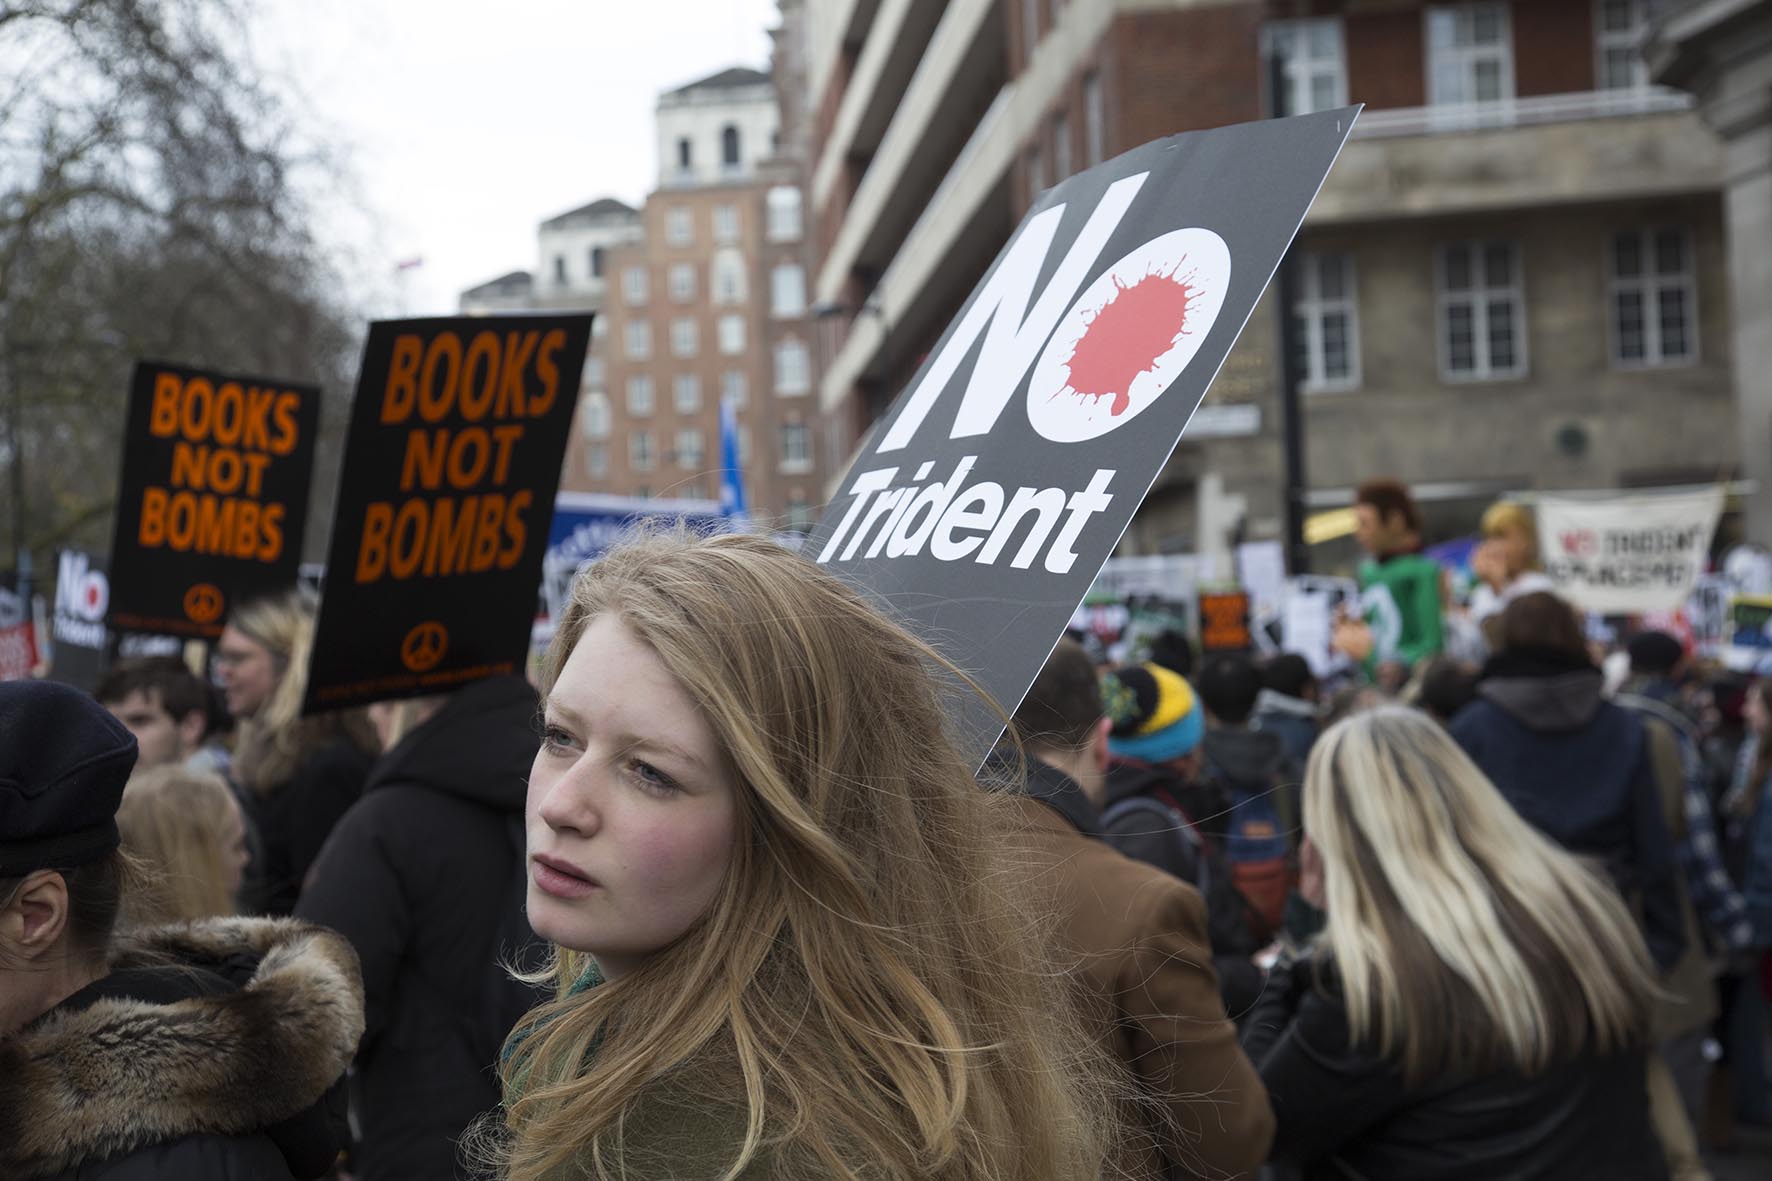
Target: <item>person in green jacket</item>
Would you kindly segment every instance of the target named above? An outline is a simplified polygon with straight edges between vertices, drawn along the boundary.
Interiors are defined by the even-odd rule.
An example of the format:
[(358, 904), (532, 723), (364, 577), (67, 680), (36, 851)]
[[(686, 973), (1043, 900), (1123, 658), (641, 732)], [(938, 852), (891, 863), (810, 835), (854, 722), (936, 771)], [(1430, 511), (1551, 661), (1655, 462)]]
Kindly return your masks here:
[(1356, 492), (1356, 539), (1367, 556), (1357, 571), (1362, 591), (1359, 619), (1345, 619), (1335, 634), (1335, 648), (1362, 662), (1370, 679), (1388, 691), (1400, 688), (1416, 665), (1442, 650), (1444, 637), (1443, 615), (1444, 591), (1442, 566), (1421, 553), (1422, 525), (1420, 510), (1406, 486), (1392, 479), (1373, 479), (1361, 485)]
[(941, 659), (837, 578), (762, 536), (657, 534), (631, 541), (605, 555), (577, 580), (543, 669), (541, 743), (530, 774), (526, 813), (529, 923), (554, 946), (556, 999), (531, 1011), (504, 1045), (502, 1127), (484, 1131), (488, 1163), (501, 1179), (600, 1178), (1094, 1181), (1107, 1175), (1120, 1135), (1115, 1098), (1128, 1081), (1088, 1032), (1049, 935), (1050, 917), (1025, 912), (1038, 883), (1008, 838), (1025, 812), (1013, 794), (979, 791), (970, 763), (946, 735), (952, 707), (934, 673)]

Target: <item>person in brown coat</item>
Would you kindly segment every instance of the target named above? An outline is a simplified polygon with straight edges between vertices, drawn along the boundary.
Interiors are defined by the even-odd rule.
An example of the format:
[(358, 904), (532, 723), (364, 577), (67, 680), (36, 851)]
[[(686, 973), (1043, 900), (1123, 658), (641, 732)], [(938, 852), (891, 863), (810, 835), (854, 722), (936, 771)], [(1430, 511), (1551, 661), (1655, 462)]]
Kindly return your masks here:
[(1124, 856), (1101, 839), (1095, 823), (1105, 790), (1107, 724), (1094, 671), (1082, 647), (1062, 639), (1015, 716), (1015, 729), (1029, 758), (1024, 830), (1017, 838), (1059, 924), (1060, 942), (1075, 954), (1074, 978), (1107, 1046), (1134, 1076), (1125, 1123), (1135, 1131), (1119, 1162), (1130, 1178), (1229, 1177), (1256, 1169), (1267, 1157), (1276, 1124), (1259, 1076), (1238, 1045), (1236, 1030), (1223, 1008), (1208, 941), (1205, 903), (1195, 888), (1157, 868)]

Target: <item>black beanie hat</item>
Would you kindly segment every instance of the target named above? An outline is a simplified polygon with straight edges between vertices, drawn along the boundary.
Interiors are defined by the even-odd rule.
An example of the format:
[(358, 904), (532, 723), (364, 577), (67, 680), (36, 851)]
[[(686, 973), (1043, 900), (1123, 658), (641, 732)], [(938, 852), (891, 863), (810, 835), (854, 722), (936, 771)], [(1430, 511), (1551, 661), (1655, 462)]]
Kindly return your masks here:
[(68, 686), (45, 681), (0, 681), (0, 877), (17, 877), (41, 869), (70, 869), (96, 861), (120, 844), (115, 815), (137, 756), (137, 744), (127, 728), (89, 696)]

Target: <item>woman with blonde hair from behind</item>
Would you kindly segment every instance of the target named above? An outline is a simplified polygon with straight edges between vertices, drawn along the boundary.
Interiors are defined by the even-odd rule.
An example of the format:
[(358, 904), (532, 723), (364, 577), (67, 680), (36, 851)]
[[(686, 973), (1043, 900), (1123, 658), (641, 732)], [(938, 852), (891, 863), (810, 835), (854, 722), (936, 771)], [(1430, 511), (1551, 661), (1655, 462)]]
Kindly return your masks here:
[(1636, 924), (1604, 874), (1576, 859), (1527, 824), (1438, 725), (1412, 710), (1385, 707), (1349, 718), (1326, 732), (1311, 755), (1304, 788), (1305, 850), (1301, 889), (1327, 908), (1328, 924), (1311, 957), (1278, 965), (1245, 1034), (1245, 1048), (1260, 1070), (1278, 1121), (1275, 1156), (1302, 1164), (1308, 1177), (1435, 1179), (1666, 1178), (1668, 1170), (1650, 1122), (1645, 1078), (1654, 972)]
[(545, 665), (543, 740), (530, 777), (527, 814), (530, 923), (555, 946), (557, 999), (530, 1012), (504, 1047), (505, 1126), (486, 1147), (504, 1178), (837, 1178), (876, 1181), (1072, 1181), (1103, 1176), (1117, 1126), (1098, 1052), (1070, 1009), (1062, 975), (1048, 967), (1044, 929), (1016, 911), (1016, 879), (999, 849), (1017, 801), (978, 790), (969, 765), (943, 731), (950, 717), (934, 674), (939, 658), (831, 575), (762, 537), (655, 535), (619, 546), (578, 578)]
[(227, 784), (219, 775), (169, 765), (138, 772), (129, 779), (116, 817), (125, 850), (141, 860), (151, 872), (153, 885), (130, 898), (127, 916), (130, 925), (150, 925), (236, 914), (248, 853), (243, 811)]

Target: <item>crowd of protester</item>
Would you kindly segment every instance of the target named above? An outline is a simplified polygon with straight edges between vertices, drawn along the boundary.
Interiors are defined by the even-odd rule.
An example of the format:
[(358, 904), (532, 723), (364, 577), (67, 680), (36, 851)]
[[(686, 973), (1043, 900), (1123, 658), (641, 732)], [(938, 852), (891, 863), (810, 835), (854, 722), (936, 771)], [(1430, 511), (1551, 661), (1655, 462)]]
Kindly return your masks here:
[(445, 694), (304, 719), (300, 711), (314, 607), (296, 594), (241, 605), (229, 619), (206, 678), (172, 657), (118, 664), (90, 696), (44, 682), (0, 684), (0, 1177), (822, 1177), (1058, 1181), (1086, 1178), (1699, 1178), (1741, 1125), (1770, 1123), (1765, 1014), (1772, 964), (1772, 684), (1697, 665), (1676, 638), (1644, 630), (1606, 654), (1532, 566), (1531, 516), (1505, 504), (1485, 515), (1472, 610), (1451, 612), (1408, 492), (1381, 480), (1360, 489), (1363, 600), (1335, 628), (1344, 675), (1324, 682), (1300, 654), (1198, 653), (1175, 632), (1118, 664), (1062, 639), (982, 771), (971, 767), (949, 734), (955, 671), (844, 584), (763, 538), (643, 536), (590, 567), (575, 583), (538, 681), (494, 677)]

